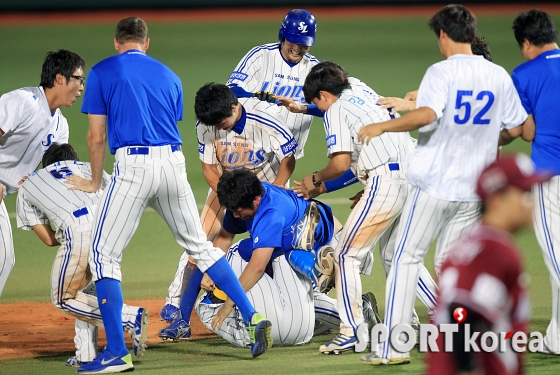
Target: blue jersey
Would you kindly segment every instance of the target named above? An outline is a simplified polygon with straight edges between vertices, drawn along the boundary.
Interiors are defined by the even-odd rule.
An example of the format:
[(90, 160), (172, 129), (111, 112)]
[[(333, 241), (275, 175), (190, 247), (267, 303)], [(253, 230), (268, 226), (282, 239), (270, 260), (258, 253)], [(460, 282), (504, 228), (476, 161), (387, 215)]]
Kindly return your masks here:
[(533, 114), (536, 126), (536, 133), (532, 145), (532, 158), (537, 168), (542, 169), (553, 170), (555, 174), (560, 174), (560, 117), (559, 113), (560, 93), (560, 50), (557, 49), (545, 52), (533, 59), (524, 63), (515, 69), (512, 74), (512, 79), (521, 99), (522, 103), (528, 114)]
[(121, 54), (105, 59), (94, 66), (88, 74), (87, 87), (82, 106), (82, 113), (107, 115), (107, 130), (109, 147), (112, 154), (119, 148), (127, 146), (160, 146), (174, 144), (183, 144), (177, 126), (177, 121), (182, 120), (183, 104), (182, 84), (178, 76), (163, 64), (138, 50), (130, 50)]
[[(263, 182), (264, 194), (261, 199), (260, 204), (253, 220), (247, 221), (235, 218), (230, 211), (226, 211), (223, 223), (223, 227), (226, 231), (236, 234), (248, 232), (251, 236), (253, 249), (269, 247), (274, 248), (272, 259), (292, 249), (292, 243), (293, 235), (298, 223), (304, 216), (305, 211), (311, 202), (297, 196), (294, 192)], [(334, 229), (332, 213), (330, 207), (318, 202), (321, 218), (315, 232), (315, 249), (325, 245), (331, 240)]]

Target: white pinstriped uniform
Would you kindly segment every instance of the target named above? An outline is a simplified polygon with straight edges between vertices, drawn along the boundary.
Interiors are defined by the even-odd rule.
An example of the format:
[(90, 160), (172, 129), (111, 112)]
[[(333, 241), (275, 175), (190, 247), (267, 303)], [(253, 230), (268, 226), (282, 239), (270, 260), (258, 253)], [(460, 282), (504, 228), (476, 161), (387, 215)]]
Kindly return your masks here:
[[(247, 293), (248, 298), (258, 311), (262, 311), (272, 323), (272, 334), (274, 345), (299, 345), (307, 343), (313, 337), (315, 319), (335, 327), (338, 322), (338, 316), (335, 300), (323, 294), (314, 295), (310, 280), (297, 272), (290, 266), (285, 256), (281, 255), (272, 261), (273, 277), (265, 273), (259, 280)], [(214, 332), (236, 346), (245, 347), (249, 345), (249, 337), (238, 312), (235, 308), (228, 318), (224, 320), (222, 327)], [(216, 304), (204, 303), (205, 293), (198, 301), (195, 308), (202, 322), (208, 329), (212, 330), (211, 321), (222, 304)], [(239, 241), (228, 250), (227, 258), (238, 278), (248, 263), (241, 258), (237, 251)]]
[[(399, 133), (387, 133), (372, 139), (369, 145), (363, 145), (355, 140), (360, 129), (367, 124), (391, 120), (388, 111), (381, 109), (376, 101), (381, 97), (361, 81), (351, 77), (351, 87), (340, 94), (339, 99), (325, 112), (324, 121), (329, 156), (338, 152), (351, 152), (351, 167), (364, 186), (364, 194), (350, 214), (344, 226), (340, 241), (335, 250), (335, 272), (338, 307), (341, 320), (340, 333), (347, 336), (355, 336), (357, 327), (363, 323), (360, 272), (369, 274), (373, 262), (372, 249), (385, 231), (393, 225), (399, 216), (408, 191), (405, 181), (405, 167), (410, 153), (414, 146), (414, 141), (407, 132)], [(391, 259), (391, 254), (381, 254), (381, 258), (385, 263)], [(389, 248), (382, 245), (381, 250)]]
[[(229, 85), (236, 84), (248, 92), (269, 91), (276, 95), (280, 95), (292, 98), (297, 104), (306, 104), (302, 89), (306, 78), (312, 67), (320, 62), (311, 54), (305, 54), (301, 61), (294, 65), (287, 62), (281, 54), (279, 42), (254, 47), (244, 56), (230, 76), (227, 83)], [(290, 113), (285, 107), (277, 107), (297, 142), (298, 146), (296, 153), (296, 159), (303, 157), (303, 150), (308, 137), (313, 116), (305, 114)]]
[[(448, 249), (462, 237), (468, 234), (480, 216), (480, 199), (476, 194), (476, 181), (479, 174), (484, 168), (496, 159), (500, 129), (503, 125), (508, 129), (518, 126), (524, 122), (527, 117), (511, 79), (503, 68), (486, 60), (482, 56), (462, 55), (453, 55), (446, 60), (432, 65), (427, 71), (420, 86), (417, 99), (417, 107), (429, 107), (437, 114), (437, 120), (433, 123), (420, 128), (418, 145), (410, 158), (407, 180), (413, 187), (405, 204), (398, 229), (397, 244), (394, 254), (392, 267), (387, 281), (385, 323), (391, 330), (396, 324), (405, 323), (410, 324), (414, 301), (414, 287), (418, 280), (418, 272), (431, 242), (438, 238), (436, 250), (436, 273), (440, 269)], [(397, 353), (390, 347), (389, 341), (383, 345), (381, 356), (385, 359), (407, 357), (409, 353)]]
[[(0, 97), (0, 128), (5, 133), (0, 139), (0, 182), (3, 186), (3, 197), (17, 191), (19, 179), (33, 172), (39, 164), (44, 153), (52, 142), (68, 143), (68, 122), (58, 109), (51, 114), (43, 87), (27, 87), (6, 93)], [(8, 277), (15, 263), (15, 258), (10, 220), (3, 200), (0, 206), (0, 296)]]
[[(238, 134), (234, 131), (219, 130), (214, 126), (210, 126), (197, 122), (198, 149), (200, 159), (203, 163), (217, 165), (220, 172), (229, 171), (239, 168), (246, 168), (252, 171), (262, 181), (273, 183), (276, 178), (280, 165), (284, 158), (294, 154), (295, 140), (283, 119), (275, 109), (276, 105), (251, 98), (239, 99), (245, 110), (246, 116), (246, 122), (242, 133)], [(201, 215), (202, 226), (208, 240), (212, 241), (221, 229), (221, 224), (225, 210), (221, 207), (216, 194), (213, 190), (209, 189), (207, 199)], [(165, 302), (179, 307), (183, 280), (183, 273), (188, 261), (188, 255), (183, 252), (174, 279), (169, 288), (169, 293)]]
[[(101, 189), (98, 193), (87, 193), (76, 190), (68, 190), (68, 185), (64, 183), (64, 178), (74, 174), (91, 180), (91, 171), (89, 163), (74, 161), (61, 161), (53, 164), (34, 173), (21, 185), (17, 200), (17, 227), (30, 231), (34, 225), (49, 224), (55, 227), (57, 240), (61, 245), (58, 250), (51, 270), (51, 299), (56, 308), (83, 321), (83, 323), (76, 323), (76, 336), (77, 358), (82, 362), (92, 361), (96, 354), (97, 327), (103, 327), (97, 299), (94, 293), (83, 293), (83, 289), (91, 282), (91, 273), (88, 266), (88, 261), (91, 243), (91, 233), (94, 215), (102, 193)], [(133, 329), (138, 307), (124, 305), (123, 310), (123, 329)], [(104, 187), (109, 181), (109, 175), (104, 174)], [(82, 342), (84, 337), (89, 337), (89, 341)]]
[(533, 189), (534, 209), (533, 223), (535, 230), (535, 234), (542, 251), (544, 260), (550, 275), (552, 294), (552, 318), (548, 325), (544, 339), (545, 346), (551, 352), (556, 354), (560, 352), (560, 251), (560, 237), (558, 234), (558, 228), (560, 228), (560, 176), (556, 175), (549, 181), (535, 185)]
[[(167, 146), (133, 147), (122, 147), (116, 150), (114, 169), (109, 186), (105, 189), (103, 197), (96, 213), (90, 258), (90, 265), (94, 282), (103, 278), (109, 278), (121, 281), (122, 276), (120, 264), (123, 252), (135, 231), (145, 209), (150, 206), (165, 220), (179, 245), (192, 256), (202, 273), (223, 257), (223, 251), (215, 247), (208, 241), (200, 223), (197, 206), (190, 185), (187, 180), (184, 156), (179, 146), (165, 145)], [(135, 154), (134, 150), (147, 150), (148, 154)]]

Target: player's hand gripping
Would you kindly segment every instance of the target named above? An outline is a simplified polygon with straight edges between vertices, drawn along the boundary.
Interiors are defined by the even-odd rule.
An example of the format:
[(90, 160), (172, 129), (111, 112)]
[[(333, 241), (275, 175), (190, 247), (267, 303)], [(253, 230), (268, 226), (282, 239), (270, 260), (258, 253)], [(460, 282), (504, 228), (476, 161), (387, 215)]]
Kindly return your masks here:
[(271, 103), (275, 103), (277, 98), (276, 97), (272, 92), (264, 91), (260, 91), (253, 93), (252, 96), (257, 98), (262, 101), (265, 101)]
[(393, 97), (387, 97), (378, 99), (378, 103), (381, 104), (381, 108), (388, 109), (390, 114), (393, 115), (398, 112), (408, 112), (414, 110), (416, 107), (416, 102), (404, 99)]
[(72, 175), (65, 179), (64, 183), (66, 184), (73, 185), (73, 186), (68, 188), (68, 190), (78, 190), (86, 192), (90, 192), (94, 193), (98, 190), (93, 186), (92, 180), (88, 180), (80, 176), (74, 175)]
[(208, 292), (212, 292), (213, 291), (215, 287), (215, 283), (213, 281), (208, 275), (209, 274), (205, 273), (201, 282), (201, 288), (206, 291)]
[(290, 112), (295, 113), (307, 113), (307, 106), (305, 105), (297, 104), (293, 99), (282, 96), (277, 96), (276, 98), (278, 102), (277, 105), (286, 107)]
[(228, 298), (224, 303), (222, 307), (218, 310), (216, 314), (213, 318), (211, 324), (211, 325), (214, 331), (215, 330), (221, 328), (223, 322), (229, 315), (233, 309), (234, 305), (233, 301), (232, 300)]

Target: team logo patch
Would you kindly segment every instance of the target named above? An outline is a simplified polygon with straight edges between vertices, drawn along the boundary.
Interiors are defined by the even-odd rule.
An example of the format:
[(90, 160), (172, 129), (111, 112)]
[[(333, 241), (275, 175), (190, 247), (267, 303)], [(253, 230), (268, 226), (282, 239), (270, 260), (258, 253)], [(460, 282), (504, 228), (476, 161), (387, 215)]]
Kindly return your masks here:
[(336, 145), (336, 135), (335, 134), (328, 136), (326, 139), (327, 147), (330, 147)]
[(198, 142), (198, 152), (202, 154), (204, 154), (205, 146), (203, 143)]
[(47, 147), (51, 145), (52, 143), (52, 139), (54, 138), (54, 134), (48, 134), (46, 139), (42, 141), (42, 145)]
[(238, 80), (244, 82), (248, 77), (248, 75), (244, 73), (235, 71), (230, 75), (229, 80), (229, 81), (236, 80)]
[(300, 22), (298, 29), (302, 33), (307, 33), (307, 26), (304, 22)]
[(297, 147), (297, 142), (296, 140), (292, 138), (289, 142), (281, 146), (282, 151), (284, 155), (294, 152)]

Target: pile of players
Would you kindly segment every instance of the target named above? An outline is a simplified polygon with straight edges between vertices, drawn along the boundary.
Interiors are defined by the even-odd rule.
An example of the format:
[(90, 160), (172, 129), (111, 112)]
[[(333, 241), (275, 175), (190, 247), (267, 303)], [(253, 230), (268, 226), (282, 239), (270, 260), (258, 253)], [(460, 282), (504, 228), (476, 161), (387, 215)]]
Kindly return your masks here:
[[(542, 352), (560, 355), (560, 267), (557, 262), (559, 213), (560, 144), (556, 135), (560, 125), (553, 111), (559, 95), (560, 57), (555, 26), (547, 13), (536, 10), (520, 13), (514, 22), (514, 35), (526, 61), (510, 75), (491, 60), (487, 44), (476, 33), (476, 17), (464, 6), (449, 4), (429, 19), (444, 60), (429, 67), (418, 90), (403, 99), (383, 97), (334, 62), (320, 62), (308, 53), (315, 40), (317, 22), (311, 13), (300, 9), (290, 11), (283, 20), (277, 42), (255, 47), (240, 61), (226, 84), (209, 83), (198, 90), (194, 103), (199, 154), (209, 193), (200, 218), (187, 177), (177, 122), (183, 118), (182, 82), (169, 68), (146, 54), (150, 42), (146, 22), (133, 16), (118, 23), (114, 45), (118, 54), (96, 64), (89, 72), (82, 110), (89, 118), (88, 146), (90, 163), (82, 162), (68, 141), (68, 125), (59, 108), (71, 106), (84, 88), (84, 59), (66, 49), (49, 53), (44, 62), (40, 86), (12, 91), (0, 97), (0, 179), (3, 196), (18, 191), (17, 227), (34, 231), (48, 246), (60, 246), (52, 270), (52, 300), (57, 308), (76, 317), (76, 356), (68, 361), (83, 374), (122, 372), (135, 368), (123, 332), (132, 333), (134, 355), (143, 354), (147, 337), (147, 310), (124, 305), (120, 283), (122, 254), (148, 205), (161, 215), (184, 251), (160, 316), (171, 324), (160, 332), (161, 339), (178, 341), (190, 339), (190, 317), (194, 308), (206, 326), (236, 346), (249, 347), (256, 358), (273, 345), (304, 345), (314, 335), (339, 329), (338, 335), (320, 347), (319, 352), (339, 354), (369, 341), (368, 329), (380, 322), (374, 294), (363, 292), (359, 274), (370, 274), (377, 242), (387, 279), (384, 324), (390, 329), (402, 323), (418, 325), (413, 303), (418, 295), (437, 323), (447, 323), (458, 304), (485, 330), (524, 328), (527, 322), (525, 288), (518, 283), (521, 267), (509, 235), (525, 225), (534, 205), (534, 225), (552, 281), (553, 312)], [(313, 117), (323, 117), (329, 162), (288, 187), (297, 159), (302, 157)], [(482, 362), (488, 373), (505, 373), (522, 367), (518, 355), (505, 364), (488, 353), (466, 354), (430, 361), (429, 372), (442, 373), (438, 366), (452, 366), (453, 371), (471, 371)], [(360, 182), (364, 189), (352, 199), (352, 212), (342, 227), (328, 206), (315, 197)], [(15, 261), (9, 216), (3, 202), (0, 214), (1, 243), (0, 292)], [(406, 364), (411, 360), (408, 352), (397, 352), (389, 340), (360, 359), (367, 364)], [(533, 144), (533, 163), (521, 155), (499, 158), (499, 147), (520, 136)], [(437, 286), (422, 262), (429, 246), (437, 238), (435, 266), (443, 293), (436, 310)], [(112, 176), (104, 172), (106, 143), (116, 160)], [(106, 328), (107, 349), (97, 354), (97, 327)], [(480, 304), (480, 290), (495, 290), (495, 304)], [(503, 251), (490, 262), (481, 260), (486, 248)], [(336, 300), (325, 294), (334, 284)], [(236, 233), (250, 236), (234, 244)], [(408, 133), (418, 129), (418, 143)], [(33, 172), (41, 160), (43, 168)]]

